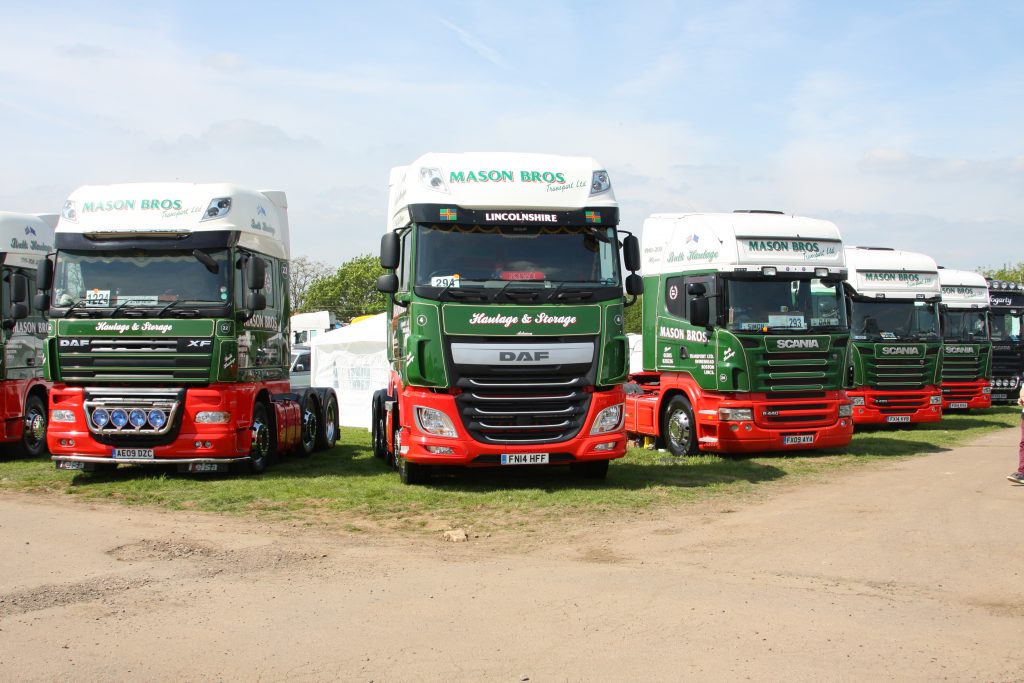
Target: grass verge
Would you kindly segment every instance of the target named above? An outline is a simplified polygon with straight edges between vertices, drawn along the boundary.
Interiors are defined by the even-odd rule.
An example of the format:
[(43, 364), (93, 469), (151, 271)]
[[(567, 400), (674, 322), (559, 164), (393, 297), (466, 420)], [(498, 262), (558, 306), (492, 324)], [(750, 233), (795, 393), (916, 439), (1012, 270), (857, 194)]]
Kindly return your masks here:
[(285, 459), (262, 476), (188, 476), (153, 468), (123, 467), (112, 473), (77, 473), (56, 471), (50, 461), (0, 459), (0, 489), (71, 495), (81, 499), (260, 516), (272, 519), (303, 519), (310, 523), (334, 520), (357, 532), (361, 522), (416, 529), (437, 522), (499, 527), (524, 526), (565, 516), (635, 511), (723, 495), (742, 496), (780, 482), (824, 474), (878, 460), (907, 457), (947, 449), (994, 430), (1015, 426), (1020, 418), (1017, 408), (1006, 407), (980, 413), (948, 416), (940, 423), (909, 428), (858, 431), (848, 448), (786, 456), (674, 458), (663, 453), (632, 448), (625, 458), (613, 462), (606, 482), (592, 482), (572, 477), (565, 468), (463, 470), (437, 478), (430, 486), (403, 486), (394, 472), (372, 456), (366, 431), (346, 428), (336, 449), (304, 459)]

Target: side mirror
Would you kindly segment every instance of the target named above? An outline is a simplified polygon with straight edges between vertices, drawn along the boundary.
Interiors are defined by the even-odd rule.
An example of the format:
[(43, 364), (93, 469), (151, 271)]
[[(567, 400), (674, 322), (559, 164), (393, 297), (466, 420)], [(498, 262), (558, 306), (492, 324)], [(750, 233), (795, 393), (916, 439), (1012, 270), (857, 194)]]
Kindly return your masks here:
[(381, 237), (380, 260), (380, 264), (382, 268), (393, 270), (399, 267), (401, 254), (400, 239), (397, 233), (389, 231)]
[(14, 274), (11, 278), (11, 298), (12, 304), (16, 305), (20, 304), (27, 307), (29, 301), (28, 284), (28, 279), (25, 275), (19, 274)]
[(706, 292), (706, 286), (702, 283), (690, 283), (687, 288), (687, 294), (691, 296), (697, 297), (701, 297), (705, 296)]
[(29, 310), (27, 305), (23, 303), (13, 303), (10, 310), (11, 320), (18, 320), (28, 317)]
[[(254, 290), (260, 290), (264, 289), (266, 282), (266, 265), (264, 260), (256, 256), (252, 256), (247, 259), (245, 269), (247, 289)], [(265, 306), (265, 302), (262, 308), (253, 310), (262, 310)]]
[(34, 305), (36, 310), (45, 313), (49, 310), (51, 302), (49, 293), (42, 292), (35, 295), (34, 300)]
[(301, 372), (305, 370), (305, 366), (301, 364), (297, 364), (293, 369), (297, 372)]
[(641, 265), (640, 246), (638, 238), (633, 235), (627, 235), (623, 242), (623, 258), (626, 269), (632, 272), (640, 270)]
[[(689, 305), (690, 309), (689, 322), (695, 326), (704, 327), (709, 327), (710, 313), (709, 299), (699, 295), (698, 297), (691, 300)], [(698, 286), (703, 288), (703, 285), (691, 285), (691, 287)]]
[(266, 296), (263, 294), (255, 292), (249, 292), (246, 297), (246, 308), (255, 311), (265, 310), (267, 306)]
[(638, 296), (644, 294), (644, 285), (642, 277), (635, 273), (631, 273), (626, 279), (625, 283), (626, 293), (633, 296)]
[(43, 258), (38, 264), (37, 269), (37, 276), (36, 281), (37, 289), (41, 291), (49, 291), (53, 283), (53, 262), (47, 258)]
[(393, 273), (386, 273), (386, 274), (379, 276), (377, 280), (377, 291), (387, 294), (393, 294), (398, 291), (399, 284), (397, 275)]

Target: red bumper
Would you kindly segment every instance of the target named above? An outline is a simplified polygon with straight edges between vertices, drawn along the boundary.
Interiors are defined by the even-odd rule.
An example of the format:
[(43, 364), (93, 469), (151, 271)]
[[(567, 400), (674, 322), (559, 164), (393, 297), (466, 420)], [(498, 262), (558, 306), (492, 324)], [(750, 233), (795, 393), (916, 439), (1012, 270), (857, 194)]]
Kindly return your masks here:
[(942, 382), (943, 410), (976, 409), (986, 409), (992, 407), (991, 387), (989, 381), (983, 379), (967, 382)]
[[(57, 385), (50, 392), (50, 416), (47, 433), (47, 443), (53, 460), (72, 460), (76, 457), (108, 459), (112, 462), (174, 462), (190, 459), (234, 459), (247, 457), (251, 443), (250, 421), (251, 405), (245, 410), (239, 410), (239, 396), (249, 392), (232, 391), (233, 385), (188, 388), (175, 438), (168, 444), (151, 446), (154, 458), (117, 460), (113, 458), (114, 448), (128, 448), (132, 446), (101, 443), (87, 426), (84, 405), (84, 391), (82, 387), (65, 387)], [(230, 413), (233, 419), (227, 424), (197, 424), (194, 417), (198, 411), (221, 411)], [(70, 411), (71, 422), (54, 419), (56, 411)], [(245, 415), (244, 423), (237, 419), (239, 415)]]
[[(621, 419), (619, 429), (597, 435), (590, 434), (595, 418), (604, 409), (624, 403), (624, 392), (620, 387), (604, 392), (594, 392), (584, 425), (576, 437), (562, 442), (522, 445), (498, 445), (479, 442), (472, 438), (463, 425), (453, 395), (433, 392), (405, 386), (401, 398), (403, 423), (401, 441), (403, 456), (409, 461), (422, 464), (479, 467), (501, 465), (501, 455), (517, 453), (547, 453), (551, 465), (568, 464), (572, 462), (615, 459), (624, 456), (626, 451), (626, 438)], [(447, 415), (458, 435), (453, 438), (439, 437), (420, 430), (412, 414), (416, 405), (442, 411)], [(431, 447), (435, 449), (449, 449), (450, 453), (429, 452)]]
[[(698, 446), (701, 451), (732, 453), (805, 450), (846, 446), (851, 441), (853, 433), (853, 421), (848, 415), (840, 415), (841, 407), (849, 404), (839, 391), (838, 395), (818, 400), (796, 399), (769, 399), (762, 393), (751, 394), (749, 398), (713, 400), (714, 396), (705, 396), (695, 415), (698, 426)], [(720, 409), (751, 409), (753, 420), (722, 420)]]
[(849, 390), (848, 394), (853, 403), (853, 418), (855, 424), (914, 424), (940, 421), (942, 416), (941, 405), (941, 393), (937, 387), (930, 387), (922, 390), (908, 391)]

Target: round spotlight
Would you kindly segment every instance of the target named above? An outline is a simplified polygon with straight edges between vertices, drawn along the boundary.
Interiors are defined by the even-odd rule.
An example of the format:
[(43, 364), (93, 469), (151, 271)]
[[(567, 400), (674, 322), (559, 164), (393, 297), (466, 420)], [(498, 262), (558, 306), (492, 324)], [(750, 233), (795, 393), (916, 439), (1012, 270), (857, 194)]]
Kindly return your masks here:
[(126, 411), (122, 409), (116, 409), (110, 413), (110, 421), (116, 428), (121, 429), (128, 423), (128, 415)]
[(95, 426), (102, 429), (104, 427), (110, 422), (110, 415), (108, 411), (99, 407), (92, 412), (91, 420)]
[(163, 411), (159, 410), (151, 410), (148, 415), (149, 424), (155, 429), (160, 429), (167, 423), (167, 417)]
[(145, 411), (138, 409), (132, 409), (129, 415), (129, 422), (134, 428), (139, 429), (146, 425), (147, 417)]

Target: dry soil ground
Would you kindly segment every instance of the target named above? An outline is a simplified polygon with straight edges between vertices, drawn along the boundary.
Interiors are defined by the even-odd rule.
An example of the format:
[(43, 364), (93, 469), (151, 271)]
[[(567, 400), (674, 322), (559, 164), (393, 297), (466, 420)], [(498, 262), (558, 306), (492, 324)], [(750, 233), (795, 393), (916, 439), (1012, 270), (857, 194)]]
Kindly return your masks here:
[(551, 681), (574, 680), (1024, 680), (1024, 489), (1006, 482), (1016, 443), (1015, 430), (1003, 430), (966, 447), (837, 475), (834, 479), (778, 488), (761, 500), (736, 505), (720, 500), (621, 519), (550, 524), (529, 539), (507, 534), (448, 544), (436, 536), (373, 536), (268, 524), (231, 517), (79, 503), (45, 496), (5, 495), (0, 501), (0, 677), (6, 680), (462, 680)]

